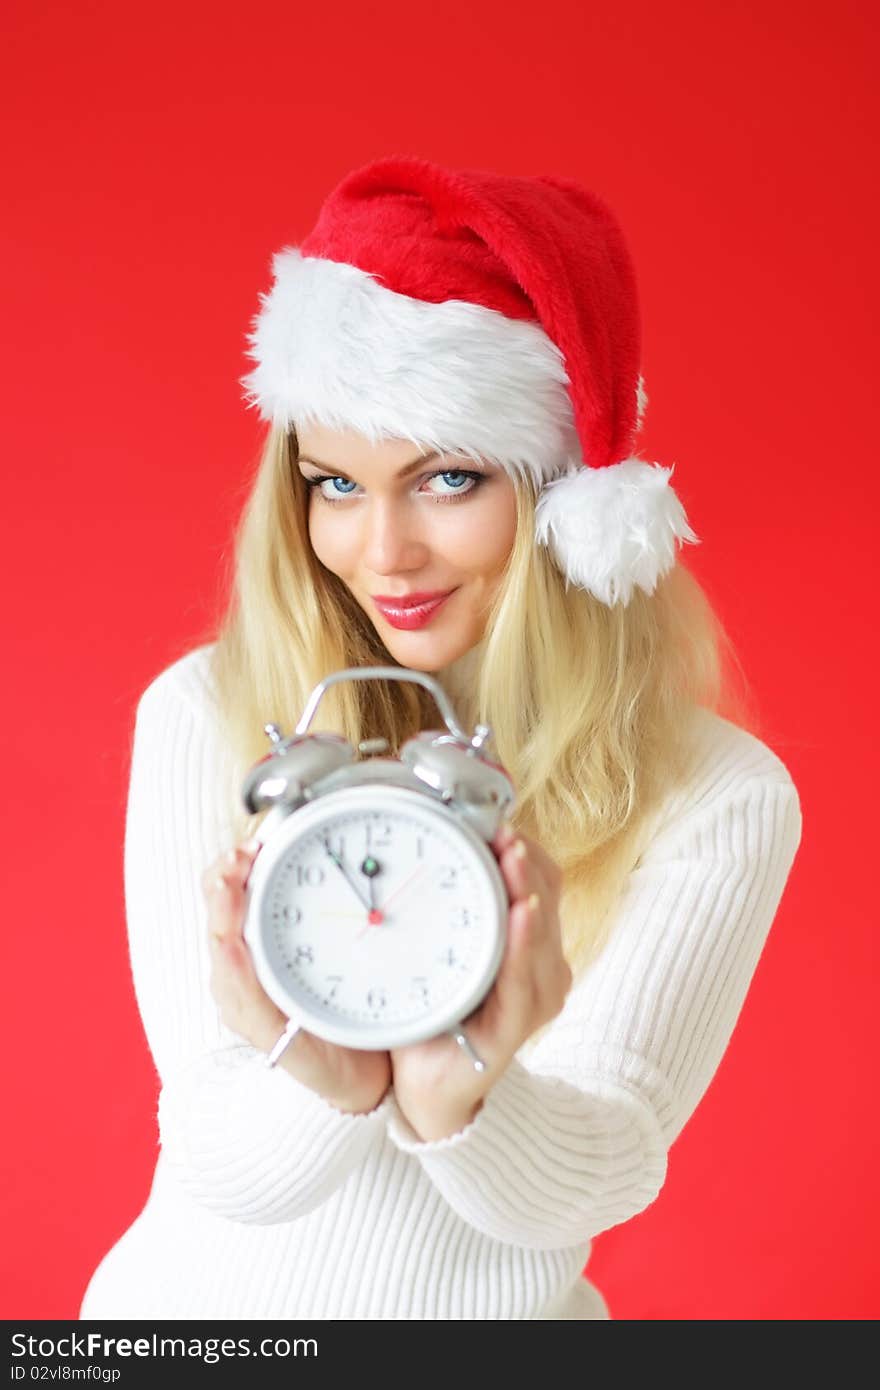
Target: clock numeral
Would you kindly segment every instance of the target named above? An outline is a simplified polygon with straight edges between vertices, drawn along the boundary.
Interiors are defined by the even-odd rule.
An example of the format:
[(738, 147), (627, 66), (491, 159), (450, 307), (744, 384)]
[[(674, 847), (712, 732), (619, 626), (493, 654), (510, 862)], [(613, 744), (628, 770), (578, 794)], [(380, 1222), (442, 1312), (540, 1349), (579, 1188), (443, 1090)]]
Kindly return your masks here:
[(295, 867), (297, 887), (301, 888), (306, 886), (315, 887), (323, 884), (325, 877), (324, 868), (320, 865), (316, 864), (304, 865), (298, 862)]
[(443, 865), (440, 871), (440, 878), (439, 887), (442, 889), (454, 889), (457, 885), (458, 867), (451, 865)]
[(457, 964), (458, 960), (454, 948), (450, 947), (442, 954), (441, 959), (442, 963), (449, 965), (451, 967)]
[(416, 847), (416, 858), (420, 860), (424, 858), (424, 839), (421, 835), (417, 835), (415, 843)]
[(450, 921), (451, 928), (468, 928), (472, 925), (471, 910), (468, 906), (459, 906), (453, 912)]
[(386, 822), (379, 826), (375, 825), (372, 821), (366, 821), (366, 845), (368, 850), (387, 849), (391, 847), (392, 841), (392, 827), (390, 823)]
[(305, 962), (312, 963), (314, 959), (312, 947), (308, 945), (302, 946), (301, 945), (296, 947), (295, 958), (295, 963), (300, 964)]
[(367, 993), (366, 999), (368, 1007), (374, 1010), (383, 1010), (387, 1005), (387, 1001), (386, 994), (383, 988), (373, 987)]
[(343, 977), (339, 976), (327, 976), (326, 981), (331, 987), (324, 997), (322, 1001), (325, 1005), (331, 1002), (336, 994), (339, 984), (343, 982)]
[(426, 1006), (429, 1002), (429, 988), (427, 982), (426, 977), (413, 977), (412, 983), (413, 987), (413, 993), (420, 995), (420, 1002)]
[(281, 909), (281, 916), (287, 926), (296, 926), (300, 924), (302, 920), (302, 909), (293, 903), (292, 905), (284, 905)]

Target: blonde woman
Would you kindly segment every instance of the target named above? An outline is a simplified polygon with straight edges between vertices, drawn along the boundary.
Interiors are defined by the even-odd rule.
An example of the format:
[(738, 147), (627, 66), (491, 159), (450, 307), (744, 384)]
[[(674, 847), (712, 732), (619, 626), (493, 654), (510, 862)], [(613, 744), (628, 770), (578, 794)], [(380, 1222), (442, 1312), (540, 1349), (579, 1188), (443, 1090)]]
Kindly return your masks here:
[[(134, 987), (159, 1077), (159, 1159), (146, 1207), (93, 1274), (80, 1313), (86, 1319), (604, 1319), (614, 1312), (584, 1272), (594, 1236), (643, 1212), (663, 1188), (670, 1149), (709, 1086), (730, 1039), (801, 839), (799, 795), (784, 763), (750, 727), (729, 686), (731, 646), (702, 589), (677, 558), (677, 547), (697, 541), (666, 470), (633, 452), (645, 405), (635, 278), (624, 238), (609, 208), (573, 180), (446, 169), (419, 158), (388, 157), (349, 174), (329, 195), (306, 242), (279, 253), (251, 335), (247, 397), (267, 423), (265, 444), (236, 538), (233, 592), (219, 631), (157, 674), (138, 702), (126, 829), (125, 884)], [(341, 1048), (301, 1031), (279, 1052), (287, 1020), (260, 987), (242, 932), (247, 880), (260, 841), (239, 795), (246, 770), (266, 753), (265, 723), (292, 729), (317, 681), (343, 667), (383, 664), (434, 673), (466, 728), (484, 722), (518, 794), (511, 820), (492, 842), (511, 899), (506, 950), (493, 988), (465, 1026), (487, 1069), (479, 1073), (449, 1035), (384, 1053)], [(417, 683), (372, 681), (331, 685), (314, 725), (352, 740), (385, 736), (393, 754), (417, 731), (442, 725), (432, 695)]]

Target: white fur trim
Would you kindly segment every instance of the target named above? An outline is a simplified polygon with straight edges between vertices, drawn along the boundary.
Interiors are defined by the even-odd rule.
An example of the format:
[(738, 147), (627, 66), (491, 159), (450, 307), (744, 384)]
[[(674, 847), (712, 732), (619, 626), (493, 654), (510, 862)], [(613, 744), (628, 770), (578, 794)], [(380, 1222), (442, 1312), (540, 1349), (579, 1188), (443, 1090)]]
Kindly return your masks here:
[(531, 476), (537, 486), (581, 459), (563, 354), (537, 322), (510, 319), (500, 312), (457, 299), (432, 304), (391, 291), (371, 275), (352, 265), (303, 255), (288, 246), (272, 258), (275, 282), (247, 336), (257, 366), (241, 381), (250, 405), (259, 407), (260, 416), (285, 428), (314, 421), (330, 428), (353, 428), (375, 442), (386, 435), (466, 458), (477, 456)]
[(683, 506), (670, 485), (673, 469), (633, 458), (601, 468), (581, 467), (545, 485), (536, 503), (536, 540), (548, 546), (568, 580), (587, 590), (609, 606), (619, 602), (629, 604), (635, 584), (651, 595), (658, 580), (675, 564), (675, 541), (700, 543), (688, 523)]

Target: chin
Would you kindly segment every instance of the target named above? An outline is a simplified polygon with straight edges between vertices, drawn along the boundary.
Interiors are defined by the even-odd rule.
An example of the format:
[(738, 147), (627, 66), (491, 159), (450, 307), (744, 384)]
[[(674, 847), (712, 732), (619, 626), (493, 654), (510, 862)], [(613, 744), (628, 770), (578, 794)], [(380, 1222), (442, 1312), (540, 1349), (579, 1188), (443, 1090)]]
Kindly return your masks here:
[(403, 666), (430, 673), (441, 671), (453, 658), (448, 658), (435, 647), (427, 644), (410, 642), (392, 643), (385, 639), (385, 646), (394, 659)]
[(458, 659), (472, 645), (463, 639), (458, 641), (441, 640), (433, 633), (414, 631), (408, 633), (393, 629), (390, 633), (380, 633), (386, 649), (399, 664), (430, 673), (442, 670)]

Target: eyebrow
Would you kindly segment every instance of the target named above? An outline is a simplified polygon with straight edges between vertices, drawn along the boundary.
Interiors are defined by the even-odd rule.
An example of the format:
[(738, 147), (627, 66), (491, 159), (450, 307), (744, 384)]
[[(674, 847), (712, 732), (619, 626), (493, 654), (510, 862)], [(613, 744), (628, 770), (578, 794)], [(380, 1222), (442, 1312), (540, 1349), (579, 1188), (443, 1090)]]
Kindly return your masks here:
[[(421, 455), (401, 469), (396, 476), (400, 478), (408, 477), (412, 473), (432, 460), (440, 457), (440, 452), (435, 450), (426, 455)], [(300, 455), (297, 461), (301, 464), (306, 464), (323, 469), (335, 477), (341, 477), (348, 481), (353, 481), (344, 472), (333, 465), (326, 464), (320, 461)]]

